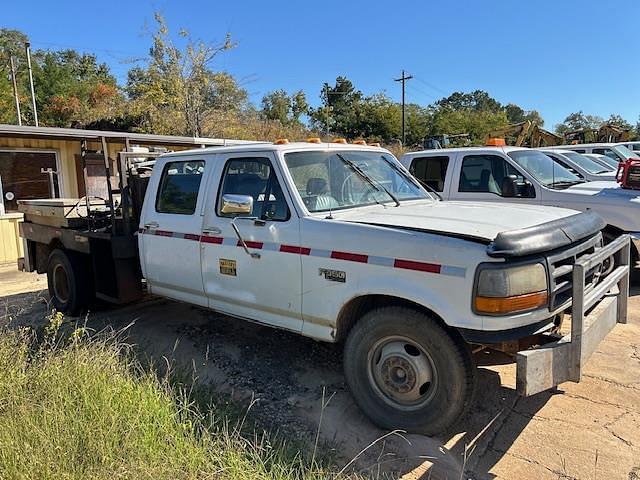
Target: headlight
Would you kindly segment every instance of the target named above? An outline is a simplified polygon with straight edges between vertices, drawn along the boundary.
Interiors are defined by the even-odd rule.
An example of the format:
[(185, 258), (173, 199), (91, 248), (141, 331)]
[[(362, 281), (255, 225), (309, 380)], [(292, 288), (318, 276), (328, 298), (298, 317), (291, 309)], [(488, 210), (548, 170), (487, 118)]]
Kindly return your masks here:
[(474, 302), (475, 313), (496, 315), (512, 313), (530, 310), (547, 305), (548, 299), (546, 269), (542, 263), (510, 267), (497, 267), (492, 264), (481, 266), (477, 278)]

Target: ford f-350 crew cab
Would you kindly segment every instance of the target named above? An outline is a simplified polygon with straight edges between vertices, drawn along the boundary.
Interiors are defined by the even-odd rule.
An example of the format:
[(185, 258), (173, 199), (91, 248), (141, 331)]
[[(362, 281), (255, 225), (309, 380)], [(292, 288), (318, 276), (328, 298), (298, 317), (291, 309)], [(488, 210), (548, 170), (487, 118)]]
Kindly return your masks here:
[(404, 154), (400, 162), (418, 178), (446, 200), (456, 200), (545, 205), (595, 212), (607, 222), (604, 232), (606, 242), (623, 233), (629, 233), (632, 239), (632, 252), (634, 261), (639, 260), (640, 242), (640, 191), (621, 188), (615, 181), (598, 181), (586, 182), (569, 171), (540, 151), (519, 147), (473, 147), (419, 151)]
[[(596, 214), (540, 206), (441, 201), (422, 187), (386, 149), (340, 143), (282, 143), (214, 148), (166, 154), (147, 162), (132, 159), (141, 153), (121, 153), (118, 166), (120, 181), (107, 200), (24, 201), (22, 234), (26, 241), (26, 267), (47, 273), (52, 302), (58, 310), (76, 313), (86, 308), (93, 296), (117, 302), (131, 301), (142, 294), (142, 278), (151, 293), (291, 331), (323, 341), (344, 343), (344, 373), (357, 404), (379, 426), (432, 434), (450, 426), (469, 407), (475, 387), (475, 367), (470, 344), (491, 345), (517, 353), (518, 391), (527, 396), (569, 380), (579, 382), (581, 367), (616, 322), (625, 322), (628, 290), (628, 237), (603, 246), (601, 230), (605, 224)], [(571, 336), (559, 336), (562, 314), (572, 308)]]

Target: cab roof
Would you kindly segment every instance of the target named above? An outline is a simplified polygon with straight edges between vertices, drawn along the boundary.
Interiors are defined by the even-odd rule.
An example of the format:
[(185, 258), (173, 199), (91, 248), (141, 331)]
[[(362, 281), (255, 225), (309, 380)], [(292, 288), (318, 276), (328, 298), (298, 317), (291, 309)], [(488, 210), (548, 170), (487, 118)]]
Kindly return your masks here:
[(406, 153), (402, 156), (413, 156), (427, 154), (436, 154), (438, 153), (443, 154), (465, 152), (480, 152), (495, 151), (504, 153), (508, 153), (514, 151), (531, 150), (526, 147), (504, 146), (476, 146), (474, 147), (462, 147), (438, 149), (428, 149)]
[(372, 151), (387, 152), (389, 151), (381, 147), (368, 146), (364, 145), (327, 142), (318, 143), (306, 142), (293, 142), (285, 144), (275, 144), (272, 142), (259, 143), (218, 147), (213, 147), (185, 150), (165, 154), (164, 156), (200, 155), (213, 154), (221, 154), (239, 152), (267, 152), (308, 151), (346, 150), (361, 151)]

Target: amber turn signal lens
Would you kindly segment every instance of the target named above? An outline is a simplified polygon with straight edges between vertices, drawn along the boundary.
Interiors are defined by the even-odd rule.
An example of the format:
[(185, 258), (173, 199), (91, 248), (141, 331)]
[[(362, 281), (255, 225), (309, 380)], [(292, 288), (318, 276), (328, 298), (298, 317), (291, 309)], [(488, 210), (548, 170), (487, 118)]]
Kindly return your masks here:
[(479, 313), (496, 314), (520, 312), (534, 309), (546, 305), (548, 301), (548, 296), (546, 291), (543, 291), (509, 297), (481, 297), (479, 296), (475, 298), (475, 310)]
[(356, 140), (352, 142), (353, 144), (358, 145), (367, 145), (366, 141), (364, 140)]
[(281, 145), (288, 144), (289, 142), (289, 140), (285, 138), (279, 138), (281, 139), (276, 139), (273, 143), (276, 145)]
[(306, 139), (306, 142), (310, 143), (314, 143), (318, 144), (321, 143), (321, 139), (318, 137), (311, 137)]
[(348, 141), (344, 138), (337, 138), (333, 140), (333, 143), (346, 144), (347, 142)]

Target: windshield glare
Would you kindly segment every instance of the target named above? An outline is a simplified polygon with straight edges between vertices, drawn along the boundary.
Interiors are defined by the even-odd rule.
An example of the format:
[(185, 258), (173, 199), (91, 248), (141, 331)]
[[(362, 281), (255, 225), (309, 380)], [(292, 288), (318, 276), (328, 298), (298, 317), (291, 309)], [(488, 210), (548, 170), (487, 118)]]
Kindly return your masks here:
[(376, 204), (395, 203), (394, 196), (398, 201), (433, 198), (418, 185), (413, 178), (397, 171), (390, 164), (397, 165), (396, 160), (390, 155), (378, 152), (364, 151), (304, 151), (285, 154), (285, 161), (298, 191), (309, 212), (327, 211)]
[(632, 158), (636, 158), (640, 157), (640, 155), (636, 152), (634, 152), (629, 149), (625, 146), (621, 145), (617, 145), (617, 146), (612, 147), (614, 151), (623, 157), (622, 160)]
[(541, 152), (530, 150), (511, 151), (508, 154), (519, 166), (525, 170), (543, 185), (550, 187), (557, 187), (563, 184), (569, 184), (582, 183), (581, 179), (557, 163), (549, 157)]
[(581, 154), (574, 152), (567, 151), (562, 153), (576, 164), (591, 174), (605, 173), (610, 171), (595, 161)]

